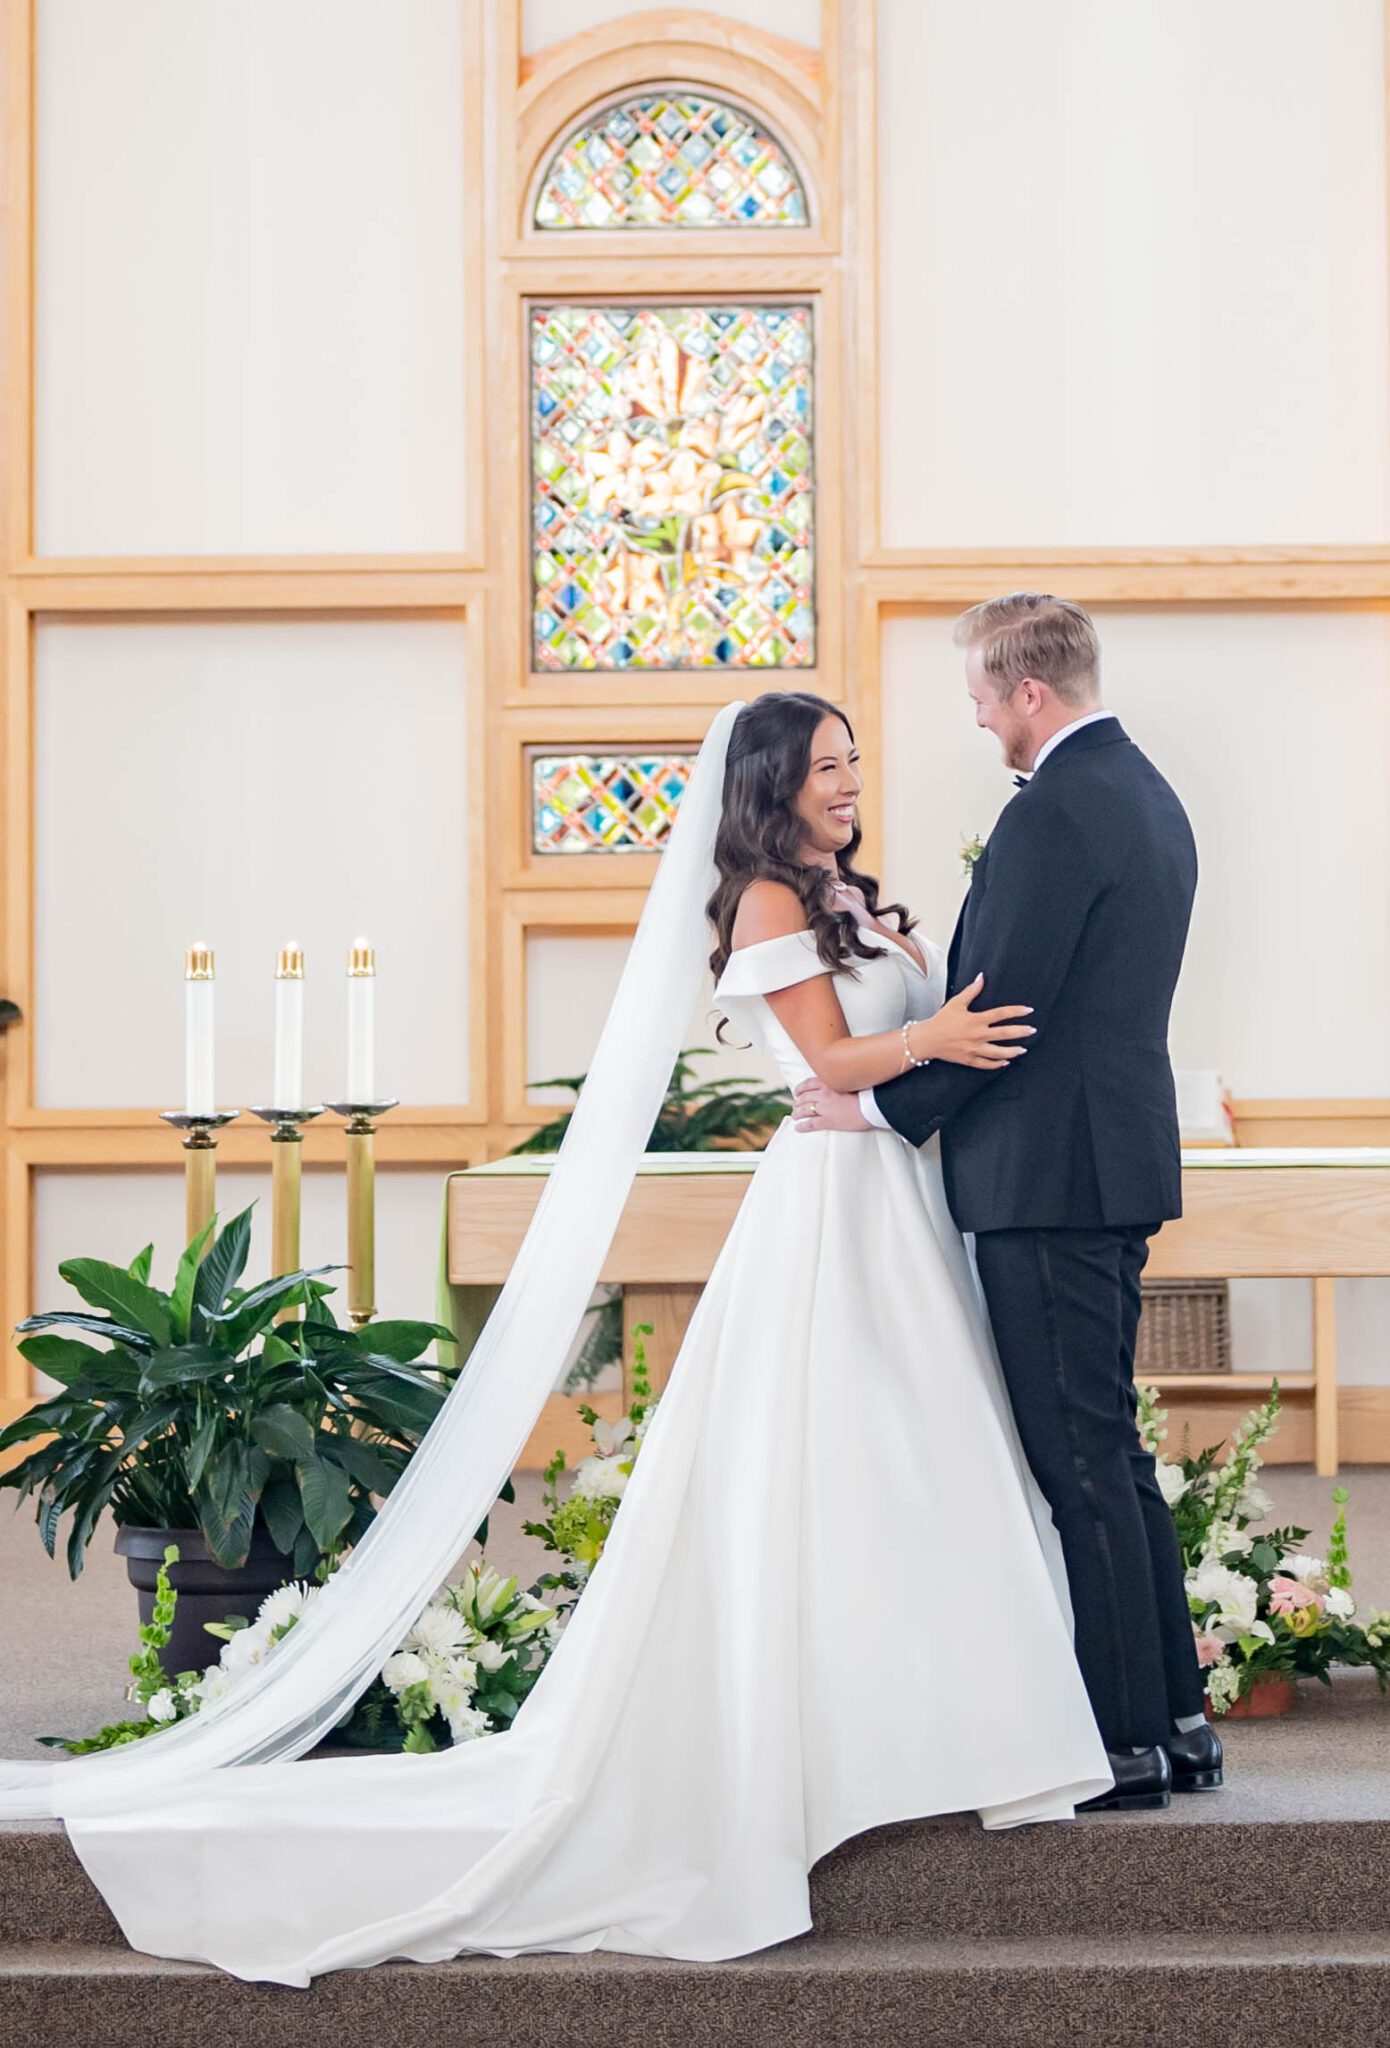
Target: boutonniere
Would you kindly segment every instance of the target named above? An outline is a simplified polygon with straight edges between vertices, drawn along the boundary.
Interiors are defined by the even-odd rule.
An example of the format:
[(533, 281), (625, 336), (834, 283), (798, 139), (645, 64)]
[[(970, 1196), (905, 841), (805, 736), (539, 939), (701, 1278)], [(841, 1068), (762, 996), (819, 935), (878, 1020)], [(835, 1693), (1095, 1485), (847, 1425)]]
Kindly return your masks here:
[(974, 868), (984, 851), (984, 845), (978, 834), (968, 841), (962, 840), (961, 849), (962, 872), (968, 878), (972, 877)]

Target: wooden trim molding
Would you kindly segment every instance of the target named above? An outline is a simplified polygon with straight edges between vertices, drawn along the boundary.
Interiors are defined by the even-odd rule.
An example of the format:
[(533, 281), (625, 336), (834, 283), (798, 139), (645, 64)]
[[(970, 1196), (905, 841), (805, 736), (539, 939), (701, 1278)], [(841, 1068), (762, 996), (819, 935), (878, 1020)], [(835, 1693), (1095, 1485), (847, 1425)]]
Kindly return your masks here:
[(884, 606), (963, 608), (1009, 588), (1053, 589), (1086, 605), (1260, 605), (1379, 608), (1390, 605), (1390, 547), (1272, 547), (1132, 548), (1073, 550), (878, 550), (867, 563), (866, 580)]
[[(500, 165), (504, 223), (512, 227), (506, 254), (518, 259), (549, 258), (555, 245), (581, 241), (597, 256), (631, 256), (633, 242), (674, 244), (691, 255), (727, 252), (728, 230), (616, 230), (567, 235), (535, 230), (531, 224), (536, 189), (555, 150), (586, 113), (629, 90), (667, 82), (706, 87), (765, 119), (791, 156), (807, 193), (810, 221), (808, 228), (740, 229), (737, 238), (759, 255), (833, 250), (836, 245), (839, 212), (832, 129), (820, 52), (721, 15), (696, 10), (658, 9), (582, 30), (532, 58), (518, 58), (514, 93), (516, 149), (510, 162)], [(834, 28), (835, 0), (824, 0), (827, 41)]]
[(466, 610), (487, 586), (484, 572), (449, 558), (366, 556), (357, 558), (284, 560), (279, 563), (211, 559), (179, 561), (151, 557), (139, 563), (36, 561), (17, 569), (8, 580), (15, 599), (31, 614), (169, 616), (321, 613), (362, 616)]
[(1231, 1104), (1239, 1146), (1390, 1146), (1390, 1098), (1334, 1099), (1302, 1098), (1277, 1100), (1235, 1100)]

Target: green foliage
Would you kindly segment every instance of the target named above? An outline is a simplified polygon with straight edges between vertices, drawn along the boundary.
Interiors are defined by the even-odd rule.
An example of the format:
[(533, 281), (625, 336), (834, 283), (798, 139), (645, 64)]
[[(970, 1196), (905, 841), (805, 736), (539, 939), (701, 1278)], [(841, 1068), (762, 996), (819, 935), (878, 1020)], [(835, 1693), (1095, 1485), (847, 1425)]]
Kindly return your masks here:
[[(547, 1519), (523, 1523), (523, 1529), (564, 1560), (559, 1571), (544, 1574), (531, 1589), (534, 1594), (565, 1589), (577, 1597), (604, 1548), (620, 1503), (620, 1496), (573, 1491), (562, 1501), (558, 1483), (566, 1467), (563, 1451), (557, 1451), (543, 1471), (542, 1499)], [(622, 1469), (630, 1473), (641, 1445), (641, 1427), (654, 1405), (644, 1341), (654, 1333), (650, 1322), (634, 1325), (634, 1358), (631, 1399), (624, 1422), (631, 1425), (630, 1454), (622, 1463)], [(591, 1405), (580, 1405), (580, 1417), (596, 1432), (600, 1419)]]
[[(59, 1269), (95, 1313), (68, 1311), (35, 1315), (18, 1326), (25, 1358), (63, 1385), (0, 1432), (0, 1451), (31, 1442), (37, 1447), (0, 1477), (0, 1485), (37, 1500), (36, 1525), (51, 1557), (63, 1515), (72, 1514), (66, 1562), (75, 1579), (99, 1518), (108, 1508), (118, 1525), (200, 1529), (218, 1563), (231, 1569), (245, 1561), (255, 1530), (263, 1525), (301, 1578), (359, 1539), (375, 1516), (374, 1498), (389, 1494), (448, 1393), (453, 1372), (418, 1362), (428, 1345), (451, 1334), (432, 1322), (384, 1320), (359, 1330), (339, 1328), (328, 1301), (327, 1267), (287, 1274), (248, 1289), (240, 1284), (250, 1246), (250, 1207), (216, 1231), (216, 1219), (183, 1251), (169, 1294), (151, 1285), (152, 1246), (123, 1269), (92, 1258), (68, 1260)], [(276, 1325), (275, 1316), (289, 1305), (305, 1307), (304, 1319)]]
[[(1304, 1550), (1310, 1531), (1300, 1526), (1255, 1527), (1267, 1518), (1272, 1505), (1255, 1483), (1263, 1447), (1276, 1429), (1281, 1404), (1276, 1382), (1267, 1401), (1249, 1413), (1234, 1432), (1223, 1458), (1218, 1445), (1161, 1463), (1183, 1557), (1190, 1611), (1200, 1644), (1221, 1651), (1216, 1661), (1205, 1663), (1205, 1688), (1215, 1711), (1225, 1712), (1263, 1677), (1312, 1677), (1329, 1685), (1334, 1665), (1371, 1666), (1383, 1691), (1390, 1689), (1390, 1633), (1385, 1615), (1357, 1621), (1351, 1599), (1345, 1487), (1333, 1491), (1335, 1512), (1325, 1560), (1308, 1559)], [(1163, 1417), (1152, 1389), (1139, 1389), (1139, 1424), (1144, 1443), (1162, 1459)]]
[(1349, 1495), (1345, 1486), (1334, 1489), (1332, 1498), (1336, 1509), (1329, 1540), (1327, 1564), (1329, 1585), (1349, 1590), (1351, 1575), (1348, 1549), (1346, 1508)]
[[(711, 1048), (692, 1048), (678, 1056), (671, 1080), (645, 1149), (656, 1152), (757, 1148), (791, 1109), (788, 1091), (763, 1089), (756, 1080), (744, 1077), (699, 1081), (691, 1059), (714, 1056)], [(548, 1153), (556, 1151), (567, 1132), (573, 1111), (567, 1111), (514, 1149), (515, 1153)], [(557, 1078), (530, 1085), (566, 1089), (578, 1097), (586, 1076)]]
[[(167, 1646), (171, 1636), (177, 1598), (169, 1577), (169, 1566), (179, 1559), (178, 1545), (168, 1545), (158, 1571), (151, 1623), (141, 1626), (139, 1636), (142, 1647), (128, 1659), (132, 1679), (126, 1697), (146, 1705), (156, 1694), (171, 1687), (160, 1661), (159, 1652)], [(147, 1716), (139, 1720), (129, 1719), (109, 1724), (87, 1738), (44, 1736), (37, 1739), (46, 1746), (59, 1747), (73, 1755), (92, 1753), (128, 1744), (158, 1731), (165, 1724)], [(196, 1675), (188, 1672), (175, 1681), (181, 1687)]]

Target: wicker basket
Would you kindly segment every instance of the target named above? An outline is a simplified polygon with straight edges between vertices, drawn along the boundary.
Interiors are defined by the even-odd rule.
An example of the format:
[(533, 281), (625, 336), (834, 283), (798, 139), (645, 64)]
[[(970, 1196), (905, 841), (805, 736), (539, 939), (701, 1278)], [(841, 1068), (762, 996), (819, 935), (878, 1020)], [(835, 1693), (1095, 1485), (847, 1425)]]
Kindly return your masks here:
[(1231, 1371), (1231, 1351), (1228, 1283), (1223, 1280), (1175, 1280), (1142, 1282), (1143, 1303), (1136, 1346), (1135, 1375), (1139, 1379), (1156, 1374), (1222, 1373)]

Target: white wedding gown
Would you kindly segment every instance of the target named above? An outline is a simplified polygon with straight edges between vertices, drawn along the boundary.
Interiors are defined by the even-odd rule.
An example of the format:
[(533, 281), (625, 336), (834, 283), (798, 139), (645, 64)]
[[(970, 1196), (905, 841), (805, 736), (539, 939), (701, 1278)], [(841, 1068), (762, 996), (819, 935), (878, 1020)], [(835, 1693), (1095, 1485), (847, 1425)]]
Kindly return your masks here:
[[(977, 1808), (988, 1827), (1062, 1817), (1111, 1778), (1072, 1652), (1056, 1542), (1017, 1445), (967, 1253), (946, 1209), (935, 1145), (917, 1153), (891, 1133), (798, 1135), (788, 1119), (769, 1144), (695, 1314), (599, 1564), (544, 1674), (509, 1732), (441, 1752), (185, 1770), (131, 1798), (92, 1792), (65, 1810), (76, 1849), (136, 1948), (301, 1987), (317, 1973), (389, 1959), (605, 1949), (699, 1960), (732, 1957), (797, 1935), (810, 1927), (808, 1871), (837, 1842), (880, 1823)], [(763, 995), (823, 970), (802, 933), (738, 951), (718, 987), (718, 1006), (764, 1039), (792, 1084), (808, 1071)], [(880, 934), (878, 955), (835, 981), (852, 1032), (877, 1032), (935, 1011), (944, 991), (939, 953), (930, 978)]]

